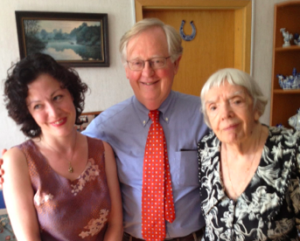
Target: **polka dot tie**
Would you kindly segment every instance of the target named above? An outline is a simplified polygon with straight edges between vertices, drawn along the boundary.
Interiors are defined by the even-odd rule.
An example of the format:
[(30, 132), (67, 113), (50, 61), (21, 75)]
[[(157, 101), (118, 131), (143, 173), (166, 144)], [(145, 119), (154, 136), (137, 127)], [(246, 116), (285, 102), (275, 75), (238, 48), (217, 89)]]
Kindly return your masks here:
[(143, 173), (142, 200), (142, 232), (143, 238), (147, 241), (163, 241), (166, 235), (165, 220), (171, 223), (175, 220), (175, 211), (174, 207), (171, 182), (170, 169), (168, 159), (167, 148), (163, 129), (159, 122), (159, 110), (149, 111), (149, 116), (152, 121), (148, 134), (145, 150)]

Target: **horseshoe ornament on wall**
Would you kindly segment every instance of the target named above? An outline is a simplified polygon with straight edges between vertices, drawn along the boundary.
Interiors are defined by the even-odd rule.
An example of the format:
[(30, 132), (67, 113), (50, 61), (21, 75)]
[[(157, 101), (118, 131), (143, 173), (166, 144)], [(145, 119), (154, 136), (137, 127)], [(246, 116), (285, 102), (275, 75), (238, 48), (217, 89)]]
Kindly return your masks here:
[(190, 41), (194, 39), (196, 34), (196, 29), (194, 24), (192, 20), (190, 23), (190, 24), (192, 28), (192, 34), (190, 35), (185, 35), (184, 31), (183, 30), (185, 22), (185, 20), (182, 20), (182, 22), (180, 28), (180, 34), (182, 39), (186, 41)]

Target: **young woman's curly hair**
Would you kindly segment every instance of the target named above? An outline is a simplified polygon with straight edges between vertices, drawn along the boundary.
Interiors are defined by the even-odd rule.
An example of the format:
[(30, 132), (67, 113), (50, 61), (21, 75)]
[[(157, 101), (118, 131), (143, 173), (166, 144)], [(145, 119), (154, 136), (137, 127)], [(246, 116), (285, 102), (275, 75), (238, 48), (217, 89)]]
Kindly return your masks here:
[(9, 69), (7, 78), (5, 82), (4, 97), (8, 114), (17, 124), (21, 126), (21, 130), (27, 137), (37, 137), (41, 135), (41, 130), (29, 112), (26, 101), (28, 94), (28, 85), (35, 80), (42, 74), (47, 74), (51, 76), (61, 83), (61, 87), (68, 89), (74, 100), (73, 102), (76, 110), (76, 124), (80, 123), (79, 117), (84, 108), (84, 101), (85, 97), (84, 95), (88, 88), (86, 84), (82, 82), (76, 71), (70, 68), (65, 67), (56, 62), (53, 58), (45, 54), (38, 53), (36, 54), (30, 55), (20, 61)]

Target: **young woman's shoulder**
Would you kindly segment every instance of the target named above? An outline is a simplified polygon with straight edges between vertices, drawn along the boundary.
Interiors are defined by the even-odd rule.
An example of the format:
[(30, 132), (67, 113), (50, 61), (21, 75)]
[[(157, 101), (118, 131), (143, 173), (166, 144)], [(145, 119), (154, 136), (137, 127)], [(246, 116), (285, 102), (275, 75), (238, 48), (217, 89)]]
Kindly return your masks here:
[(11, 148), (4, 153), (3, 158), (5, 159), (19, 157), (25, 157), (23, 152), (22, 151), (18, 146), (15, 146)]
[(12, 148), (5, 152), (3, 156), (3, 169), (10, 168), (14, 167), (15, 165), (24, 164), (26, 163), (26, 158), (24, 154), (20, 149), (21, 148), (16, 147), (12, 147)]

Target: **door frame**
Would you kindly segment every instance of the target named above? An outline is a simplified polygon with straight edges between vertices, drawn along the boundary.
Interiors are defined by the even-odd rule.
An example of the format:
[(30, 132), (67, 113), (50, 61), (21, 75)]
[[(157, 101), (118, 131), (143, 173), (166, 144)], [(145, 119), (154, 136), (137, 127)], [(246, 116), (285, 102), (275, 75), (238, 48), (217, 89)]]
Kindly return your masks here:
[(143, 19), (143, 12), (148, 9), (206, 9), (210, 10), (223, 9), (223, 10), (227, 9), (234, 10), (236, 19), (234, 28), (235, 30), (235, 40), (234, 67), (242, 70), (250, 74), (251, 74), (251, 52), (252, 30), (252, 0), (162, 0), (133, 0), (135, 8), (135, 18), (137, 22)]

